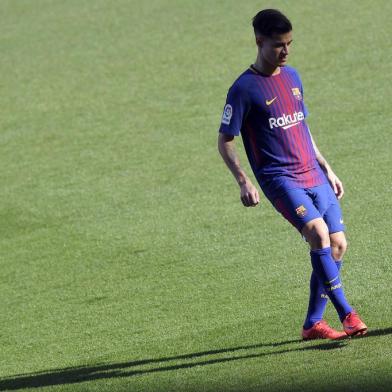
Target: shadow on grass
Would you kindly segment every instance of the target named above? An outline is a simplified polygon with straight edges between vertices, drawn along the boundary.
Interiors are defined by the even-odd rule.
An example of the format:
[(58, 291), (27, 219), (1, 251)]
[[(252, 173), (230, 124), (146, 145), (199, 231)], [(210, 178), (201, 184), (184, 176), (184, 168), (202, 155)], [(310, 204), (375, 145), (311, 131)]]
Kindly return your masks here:
[[(130, 377), (153, 373), (190, 368), (228, 362), (271, 356), (300, 351), (317, 350), (331, 350), (344, 347), (348, 342), (348, 340), (338, 341), (329, 341), (325, 343), (313, 345), (314, 341), (308, 343), (298, 339), (272, 343), (264, 343), (212, 350), (200, 352), (167, 357), (138, 360), (126, 362), (110, 364), (103, 364), (92, 366), (71, 367), (60, 369), (54, 369), (42, 372), (17, 375), (0, 379), (0, 391), (7, 390), (16, 390), (26, 388), (33, 388), (58, 385), (72, 384), (102, 379)], [(252, 350), (266, 348), (278, 348), (282, 346), (289, 346), (296, 343), (302, 343), (300, 347), (294, 348), (287, 348), (259, 353), (253, 353), (242, 355), (226, 356), (210, 359), (206, 358), (202, 360), (199, 359), (207, 356), (232, 353), (240, 351)], [(392, 334), (392, 328), (387, 328), (369, 331), (366, 337), (387, 335)], [(170, 365), (165, 365), (168, 362), (177, 362)], [(164, 365), (158, 367), (154, 364)]]

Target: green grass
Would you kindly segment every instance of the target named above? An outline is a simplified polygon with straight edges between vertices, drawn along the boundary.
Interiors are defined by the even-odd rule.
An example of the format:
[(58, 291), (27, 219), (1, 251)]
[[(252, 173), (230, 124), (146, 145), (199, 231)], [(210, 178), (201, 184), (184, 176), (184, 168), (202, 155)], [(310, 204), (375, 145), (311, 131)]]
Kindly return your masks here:
[[(1, 85), (0, 152), (0, 259), (1, 271), (0, 390), (28, 390), (34, 386), (50, 391), (222, 391), (343, 390), (348, 391), (391, 390), (391, 296), (390, 212), (392, 206), (390, 178), (391, 157), (389, 72), (390, 68), (391, 3), (387, 1), (260, 2), (206, 1), (3, 0), (0, 4)], [(299, 333), (305, 313), (310, 266), (306, 247), (293, 228), (281, 219), (264, 198), (258, 209), (245, 209), (240, 205), (237, 188), (216, 150), (216, 137), (227, 90), (235, 78), (254, 61), (256, 52), (249, 20), (260, 8), (272, 5), (287, 13), (294, 25), (294, 43), (290, 63), (299, 69), (303, 79), (310, 126), (320, 148), (344, 182), (347, 193), (342, 202), (349, 243), (343, 274), (347, 295), (371, 328), (368, 338), (342, 342), (299, 342)], [(328, 309), (327, 316), (333, 325), (339, 326), (333, 309)], [(243, 164), (250, 175), (242, 146), (238, 146)]]

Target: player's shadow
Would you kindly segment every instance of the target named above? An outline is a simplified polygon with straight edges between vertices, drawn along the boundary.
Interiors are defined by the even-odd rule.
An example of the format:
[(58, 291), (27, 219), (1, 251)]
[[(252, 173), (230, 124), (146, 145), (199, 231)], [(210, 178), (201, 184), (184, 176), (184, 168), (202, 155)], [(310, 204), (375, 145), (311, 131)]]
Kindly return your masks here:
[[(41, 372), (17, 375), (0, 379), (0, 391), (70, 384), (109, 378), (122, 378), (167, 371), (191, 368), (198, 366), (205, 366), (215, 364), (283, 354), (291, 352), (314, 350), (331, 350), (344, 347), (349, 340), (333, 341), (315, 345), (314, 341), (306, 342), (297, 339), (271, 343), (264, 343), (212, 350), (167, 357), (145, 359), (119, 363), (107, 364), (102, 364), (91, 366), (70, 367), (61, 369), (53, 369)], [(392, 327), (369, 331), (366, 337), (387, 335), (392, 334)], [(221, 356), (223, 354), (234, 354), (240, 351), (252, 351), (259, 349), (276, 349), (263, 352), (253, 353), (245, 353), (241, 355)], [(301, 344), (300, 347), (289, 347), (295, 344)], [(218, 358), (207, 358), (214, 355)], [(166, 364), (169, 362), (177, 362), (174, 364)], [(290, 346), (284, 348), (281, 346)]]

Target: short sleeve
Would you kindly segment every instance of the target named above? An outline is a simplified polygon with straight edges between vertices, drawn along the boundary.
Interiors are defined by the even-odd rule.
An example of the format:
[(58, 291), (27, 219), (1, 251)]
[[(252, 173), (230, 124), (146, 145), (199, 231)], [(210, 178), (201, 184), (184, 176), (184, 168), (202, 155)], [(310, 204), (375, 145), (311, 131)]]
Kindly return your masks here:
[(248, 100), (246, 94), (238, 83), (235, 83), (229, 90), (227, 96), (225, 107), (224, 107), (222, 116), (221, 125), (218, 132), (222, 133), (237, 136), (240, 134), (241, 129), (244, 117), (248, 110)]
[(304, 97), (302, 81), (300, 79), (300, 86), (302, 99), (302, 103), (304, 116), (305, 118), (308, 117), (309, 112), (307, 107), (304, 101)]
[(300, 98), (302, 110), (305, 118), (308, 116), (309, 112), (307, 107), (304, 101), (304, 91), (302, 81), (300, 76), (298, 72), (295, 68), (291, 68), (294, 78), (298, 84), (300, 91)]

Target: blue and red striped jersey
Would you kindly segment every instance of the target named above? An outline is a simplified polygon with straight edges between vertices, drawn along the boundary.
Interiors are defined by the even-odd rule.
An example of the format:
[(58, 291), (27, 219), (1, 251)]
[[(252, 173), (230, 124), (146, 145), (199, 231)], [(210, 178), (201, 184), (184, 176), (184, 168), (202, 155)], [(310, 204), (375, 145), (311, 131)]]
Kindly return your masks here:
[(229, 90), (222, 117), (222, 121), (219, 132), (236, 136), (241, 135), (249, 162), (256, 178), (266, 196), (272, 201), (289, 189), (298, 188), (309, 188), (328, 182), (317, 161), (309, 130), (305, 120), (308, 113), (303, 100), (303, 88), (299, 74), (294, 68), (289, 66), (281, 67), (279, 74), (268, 76), (261, 74), (251, 66), (236, 80)]

